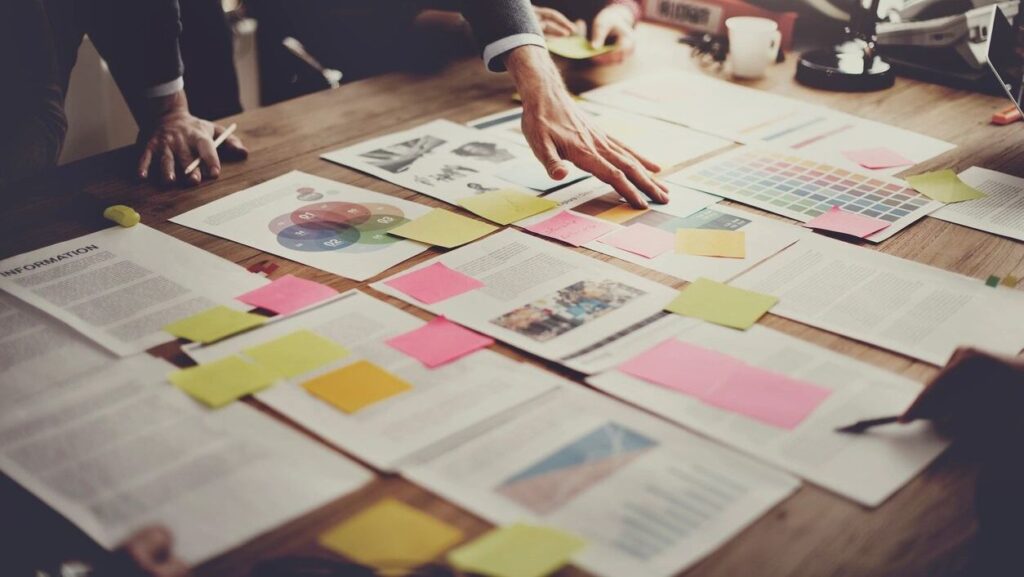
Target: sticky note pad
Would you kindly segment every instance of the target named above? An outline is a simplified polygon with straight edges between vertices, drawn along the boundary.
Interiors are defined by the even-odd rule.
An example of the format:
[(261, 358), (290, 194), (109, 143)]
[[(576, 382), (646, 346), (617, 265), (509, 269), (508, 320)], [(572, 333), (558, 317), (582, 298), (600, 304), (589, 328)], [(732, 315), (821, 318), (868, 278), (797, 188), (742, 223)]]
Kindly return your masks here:
[(544, 577), (556, 571), (568, 563), (574, 554), (585, 546), (585, 542), (574, 536), (551, 528), (521, 524), (517, 524), (493, 530), (479, 538), (449, 553), (448, 560), (450, 564), (461, 571), (495, 577)]
[(349, 352), (345, 347), (308, 330), (301, 330), (260, 345), (244, 349), (244, 354), (257, 364), (280, 377), (291, 378), (308, 372), (348, 356)]
[(618, 370), (646, 381), (702, 399), (714, 388), (724, 382), (726, 378), (743, 363), (739, 360), (724, 354), (671, 338), (618, 366)]
[(1013, 275), (1006, 275), (1002, 280), (1002, 285), (1012, 288), (1015, 288), (1019, 284), (1020, 280), (1019, 278)]
[(946, 203), (951, 203), (982, 198), (987, 195), (971, 187), (959, 179), (955, 172), (949, 169), (907, 177), (906, 182), (921, 194), (938, 201)]
[(211, 343), (240, 332), (262, 325), (268, 319), (259, 315), (234, 310), (224, 306), (217, 306), (194, 315), (166, 325), (163, 330), (177, 337), (204, 344)]
[(665, 309), (671, 312), (686, 316), (694, 317), (725, 326), (745, 330), (754, 325), (758, 320), (779, 301), (776, 297), (733, 287), (704, 278), (700, 278), (683, 289), (679, 294)]
[(579, 60), (589, 59), (604, 54), (614, 51), (617, 47), (614, 45), (606, 45), (595, 49), (587, 37), (579, 36), (567, 36), (565, 37), (548, 37), (545, 39), (548, 48), (551, 53), (568, 59)]
[(654, 258), (672, 249), (674, 242), (674, 236), (670, 232), (641, 223), (636, 223), (600, 238), (599, 242), (618, 248), (622, 250), (648, 258)]
[(558, 202), (509, 189), (487, 191), (487, 192), (460, 200), (459, 204), (471, 212), (498, 224), (506, 225), (548, 210), (558, 206)]
[(495, 231), (497, 227), (439, 208), (436, 208), (418, 218), (387, 231), (390, 234), (433, 245), (448, 248), (453, 248), (471, 242)]
[(845, 151), (843, 153), (847, 158), (865, 168), (874, 170), (914, 165), (915, 163), (901, 154), (885, 147), (870, 148)]
[(690, 228), (692, 229), (678, 229), (676, 233), (676, 253), (700, 256), (734, 258), (746, 258), (746, 240), (744, 231), (728, 230), (704, 229)]
[(727, 377), (724, 383), (713, 389), (703, 400), (709, 404), (733, 412), (741, 414), (780, 428), (793, 429), (818, 407), (831, 393), (829, 389), (749, 365), (741, 365)]
[(803, 226), (814, 229), (836, 232), (853, 236), (860, 238), (864, 238), (888, 227), (888, 222), (859, 214), (845, 211), (834, 205), (830, 210), (807, 222)]
[(175, 385), (196, 399), (213, 408), (219, 408), (247, 395), (266, 388), (275, 381), (275, 375), (261, 367), (237, 357), (228, 357), (219, 361), (179, 370), (169, 375), (168, 379)]
[(621, 203), (596, 215), (597, 218), (618, 224), (622, 224), (631, 220), (649, 211), (651, 209), (635, 209), (625, 203)]
[(411, 385), (387, 371), (368, 361), (362, 360), (357, 362), (324, 374), (302, 384), (307, 391), (346, 413), (354, 413), (370, 405), (412, 389)]
[(388, 345), (420, 361), (430, 369), (457, 359), (494, 343), (493, 339), (479, 334), (452, 322), (443, 317), (437, 317), (418, 329), (403, 334), (386, 341)]
[(269, 284), (239, 296), (237, 300), (255, 307), (262, 308), (281, 315), (287, 315), (337, 295), (337, 291), (325, 285), (290, 275), (285, 275)]
[(527, 227), (524, 229), (534, 233), (561, 241), (574, 246), (580, 246), (597, 239), (615, 228), (611, 223), (589, 219), (568, 211), (561, 211), (556, 215)]
[(392, 279), (385, 281), (385, 284), (426, 304), (434, 304), (456, 296), (485, 286), (482, 282), (474, 278), (449, 268), (442, 263), (438, 262)]
[(363, 510), (320, 536), (318, 540), (323, 547), (347, 557), (363, 565), (384, 569), (407, 568), (427, 563), (462, 540), (463, 534), (460, 530), (393, 498), (386, 498)]

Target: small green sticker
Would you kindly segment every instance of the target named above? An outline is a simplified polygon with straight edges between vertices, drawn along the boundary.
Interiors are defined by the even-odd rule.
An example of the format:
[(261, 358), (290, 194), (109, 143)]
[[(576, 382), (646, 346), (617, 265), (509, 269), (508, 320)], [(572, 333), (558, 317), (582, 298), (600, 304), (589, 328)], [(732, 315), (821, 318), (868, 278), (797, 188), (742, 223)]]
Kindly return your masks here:
[(990, 275), (986, 281), (985, 284), (990, 287), (997, 287), (1000, 282), (1000, 277), (994, 275)]

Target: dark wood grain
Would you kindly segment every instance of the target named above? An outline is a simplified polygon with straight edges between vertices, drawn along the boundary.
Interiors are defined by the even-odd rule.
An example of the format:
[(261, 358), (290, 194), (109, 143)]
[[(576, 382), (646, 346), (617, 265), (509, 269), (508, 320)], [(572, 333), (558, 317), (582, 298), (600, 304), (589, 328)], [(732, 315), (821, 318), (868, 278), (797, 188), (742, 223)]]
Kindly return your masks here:
[[(436, 76), (392, 74), (232, 117), (252, 154), (247, 161), (226, 165), (220, 179), (191, 189), (161, 188), (131, 179), (133, 151), (123, 150), (82, 161), (7, 193), (0, 221), (3, 241), (0, 256), (8, 256), (106, 227), (99, 213), (108, 204), (123, 203), (135, 207), (148, 225), (243, 265), (269, 258), (282, 266), (277, 274), (292, 273), (344, 290), (357, 287), (425, 319), (428, 314), (353, 282), (167, 222), (169, 217), (295, 169), (436, 207), (440, 202), (319, 159), (319, 153), (441, 117), (462, 122), (514, 106), (509, 78), (485, 72), (478, 60), (453, 63)], [(976, 463), (968, 451), (955, 447), (881, 507), (868, 510), (809, 484), (686, 574), (693, 577), (952, 576), (963, 568), (974, 536), (973, 491)], [(869, 94), (826, 93), (799, 86), (793, 80), (793, 55), (752, 86), (903, 127), (956, 143), (959, 148), (914, 169), (982, 167), (1024, 176), (1024, 123), (999, 128), (988, 125), (989, 115), (1005, 106), (1005, 100), (902, 79), (890, 90)], [(196, 569), (199, 576), (233, 577), (245, 575), (257, 560), (284, 554), (329, 555), (315, 544), (318, 533), (382, 496), (392, 496), (416, 505), (474, 535), (488, 528), (483, 521), (403, 480), (383, 475), (369, 487), (263, 536)], [(933, 219), (924, 219), (879, 246), (864, 246), (980, 279), (992, 274), (1024, 276), (1024, 244)], [(660, 68), (696, 69), (687, 48), (677, 44), (674, 30), (642, 25), (639, 52), (629, 63), (611, 68), (563, 67), (569, 86), (584, 89)], [(767, 326), (922, 382), (934, 374), (936, 367), (771, 315), (763, 321)], [(681, 282), (581, 248), (586, 254), (674, 287)], [(80, 536), (52, 544), (54, 557), (81, 552)], [(440, 253), (432, 250), (385, 273), (390, 274)], [(500, 344), (499, 353), (540, 362)], [(542, 363), (576, 381), (579, 375)], [(560, 575), (581, 575), (568, 567)], [(31, 500), (22, 492), (14, 498)]]

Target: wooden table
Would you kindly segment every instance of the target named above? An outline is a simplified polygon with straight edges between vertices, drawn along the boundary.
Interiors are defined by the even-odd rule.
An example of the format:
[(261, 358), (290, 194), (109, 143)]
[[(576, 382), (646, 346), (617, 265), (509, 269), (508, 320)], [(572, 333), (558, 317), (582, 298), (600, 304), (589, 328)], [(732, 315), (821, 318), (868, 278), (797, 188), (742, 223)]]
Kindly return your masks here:
[[(440, 202), (317, 158), (321, 153), (438, 118), (463, 122), (514, 106), (510, 78), (486, 72), (476, 59), (453, 64), (434, 77), (394, 73), (232, 117), (252, 154), (244, 163), (226, 165), (220, 179), (192, 189), (158, 187), (133, 181), (134, 151), (123, 150), (82, 161), (6, 194), (1, 222), (0, 257), (9, 256), (103, 228), (102, 207), (119, 202), (135, 207), (148, 225), (245, 266), (269, 257), (282, 266), (277, 274), (293, 273), (345, 290), (357, 287), (426, 319), (426, 313), (353, 282), (167, 222), (168, 218), (295, 169), (432, 206), (443, 206)], [(728, 576), (783, 577), (841, 576), (951, 576), (964, 566), (974, 534), (973, 491), (977, 464), (965, 450), (955, 446), (880, 508), (869, 510), (809, 484), (686, 574), (695, 577)], [(793, 81), (794, 55), (753, 86), (896, 125), (956, 143), (959, 148), (916, 169), (984, 167), (1024, 176), (1024, 124), (998, 128), (987, 125), (991, 113), (1005, 106), (1006, 100), (902, 79), (890, 90), (868, 94), (827, 93), (804, 88)], [(382, 496), (395, 496), (475, 534), (486, 530), (487, 523), (401, 479), (381, 475), (370, 487), (261, 537), (198, 568), (198, 576), (242, 577), (257, 560), (288, 553), (327, 555), (314, 543), (318, 533)], [(1024, 244), (927, 217), (874, 249), (981, 279), (991, 274), (1024, 276)], [(602, 69), (566, 67), (567, 81), (575, 89), (584, 89), (661, 67), (696, 69), (688, 47), (677, 44), (677, 32), (654, 26), (641, 26), (639, 52), (626, 64)], [(90, 541), (5, 478), (0, 505), (46, 535), (45, 554), (54, 559), (94, 555)], [(771, 315), (763, 322), (770, 327), (923, 382), (936, 372), (936, 367)], [(634, 272), (678, 288), (683, 283), (626, 263), (618, 264)], [(391, 270), (387, 275), (439, 254), (436, 248)], [(517, 359), (526, 356), (501, 344), (497, 350)], [(570, 567), (560, 575), (583, 575)], [(593, 258), (614, 259), (580, 249)], [(576, 381), (578, 376), (550, 366)]]

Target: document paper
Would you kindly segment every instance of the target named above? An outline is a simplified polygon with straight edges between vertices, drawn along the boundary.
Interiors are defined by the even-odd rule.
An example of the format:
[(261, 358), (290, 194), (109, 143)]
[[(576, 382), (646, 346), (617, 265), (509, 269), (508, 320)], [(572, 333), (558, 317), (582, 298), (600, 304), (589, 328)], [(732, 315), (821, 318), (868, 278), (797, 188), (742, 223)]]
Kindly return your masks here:
[(932, 217), (956, 224), (1022, 241), (1024, 241), (1024, 179), (978, 167), (972, 167), (958, 175), (963, 182), (987, 195), (983, 198), (947, 205), (931, 214)]
[(562, 385), (516, 412), (513, 416), (470, 432), (403, 468), (403, 476), (497, 524), (525, 523), (551, 526), (584, 539), (588, 546), (574, 556), (574, 564), (595, 575), (661, 577), (678, 574), (718, 548), (798, 488), (798, 480), (782, 472), (757, 463), (653, 417), (533, 367), (531, 381), (559, 381)]
[[(393, 470), (402, 459), (483, 420), (487, 420), (544, 392), (547, 386), (524, 379), (519, 364), (490, 350), (481, 350), (433, 369), (386, 344), (387, 340), (424, 326), (425, 322), (401, 310), (360, 292), (350, 291), (338, 300), (211, 346), (192, 348), (187, 353), (199, 363), (208, 363), (303, 329), (334, 341), (351, 352), (348, 356), (309, 372), (283, 381), (257, 394), (258, 399), (322, 438), (382, 470)], [(310, 393), (302, 385), (333, 371), (367, 360), (413, 387), (347, 414)]]
[(431, 208), (413, 202), (340, 183), (301, 172), (294, 171), (219, 199), (171, 219), (176, 223), (236, 242), (347, 278), (361, 281), (372, 277), (426, 250), (428, 246), (391, 236), (387, 231), (425, 215)]
[[(404, 300), (525, 351), (558, 362), (567, 363), (591, 350), (637, 330), (663, 314), (662, 309), (676, 293), (674, 289), (624, 271), (616, 266), (582, 255), (550, 242), (513, 230), (505, 230), (480, 241), (450, 252), (424, 264), (421, 268), (440, 262), (450, 268), (480, 281), (485, 286), (430, 305), (424, 305), (388, 285), (386, 280), (373, 285), (377, 290)], [(573, 364), (574, 368), (587, 373), (586, 368)]]
[(141, 355), (113, 363), (102, 371), (54, 389), (34, 403), (22, 404), (16, 414), (0, 418), (0, 469), (59, 512), (103, 546), (112, 550), (137, 529), (153, 524), (166, 525), (174, 535), (176, 552), (189, 563), (201, 562), (359, 488), (373, 478), (366, 470), (248, 406), (238, 404), (213, 412), (205, 410), (163, 380), (174, 367), (165, 362)]
[(220, 304), (237, 308), (244, 306), (234, 301), (234, 297), (266, 284), (268, 280), (222, 258), (141, 224), (130, 228), (114, 227), (0, 261), (0, 288), (55, 317), (119, 356), (127, 356), (174, 339), (162, 330), (165, 325)]
[[(806, 419), (791, 430), (767, 425), (756, 420), (703, 403), (696, 395), (684, 394), (616, 370), (589, 378), (588, 384), (772, 464), (784, 468), (816, 484), (867, 506), (877, 506), (920, 472), (949, 445), (925, 423), (878, 428), (863, 436), (836, 433), (834, 429), (868, 417), (901, 414), (922, 390), (921, 384), (758, 325), (743, 333), (705, 323), (694, 323), (676, 336), (683, 342), (729, 355), (749, 365), (779, 373), (831, 390), (830, 394)], [(676, 360), (675, 371), (682, 373), (695, 372)]]
[(1024, 346), (1024, 293), (1007, 290), (992, 290), (981, 281), (912, 261), (821, 237), (803, 241), (734, 280), (733, 286), (774, 295), (781, 299), (771, 313), (881, 347), (939, 366), (944, 365), (958, 346), (975, 346), (992, 352), (1016, 355)]

